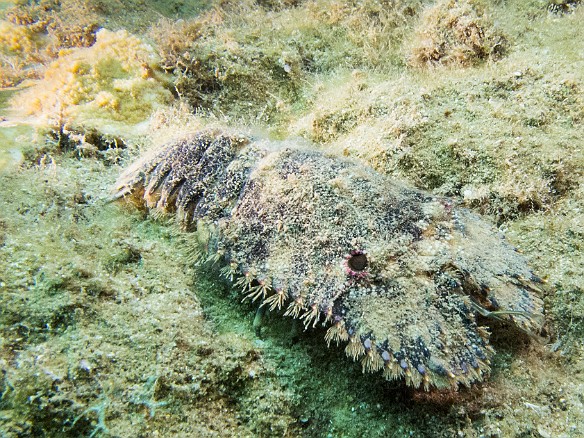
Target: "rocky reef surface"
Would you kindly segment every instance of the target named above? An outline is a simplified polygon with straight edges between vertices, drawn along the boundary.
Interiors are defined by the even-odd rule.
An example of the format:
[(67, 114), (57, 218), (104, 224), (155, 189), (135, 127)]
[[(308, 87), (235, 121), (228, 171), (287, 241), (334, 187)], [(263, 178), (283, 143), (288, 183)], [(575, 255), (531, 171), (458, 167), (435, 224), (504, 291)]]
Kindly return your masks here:
[[(3, 436), (484, 436), (577, 437), (584, 431), (584, 283), (584, 194), (582, 6), (579, 1), (369, 1), (223, 1), (198, 3), (134, 1), (37, 0), (0, 2), (0, 75), (2, 79), (0, 133), (0, 331), (0, 430)], [(489, 380), (466, 388), (425, 391), (384, 379), (381, 373), (364, 373), (362, 364), (348, 361), (342, 348), (327, 348), (323, 326), (304, 332), (274, 312), (266, 312), (260, 337), (254, 326), (255, 308), (212, 267), (201, 264), (189, 233), (164, 216), (111, 201), (111, 190), (120, 173), (139, 157), (192, 132), (229, 126), (246, 137), (293, 140), (319, 154), (345, 158), (437, 198), (448, 197), (499, 228), (546, 284), (541, 293), (546, 316), (545, 339), (534, 339), (511, 330), (505, 321), (487, 321), (494, 349)]]

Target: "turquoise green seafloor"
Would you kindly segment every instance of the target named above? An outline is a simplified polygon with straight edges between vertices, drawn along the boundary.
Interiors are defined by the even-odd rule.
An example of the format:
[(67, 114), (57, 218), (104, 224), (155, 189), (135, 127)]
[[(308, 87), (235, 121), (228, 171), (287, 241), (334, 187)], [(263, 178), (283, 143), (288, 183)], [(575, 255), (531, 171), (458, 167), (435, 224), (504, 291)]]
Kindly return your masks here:
[[(83, 68), (69, 68), (67, 53), (54, 54), (75, 80), (77, 74), (86, 97), (72, 96), (62, 125), (47, 123), (47, 109), (18, 98), (29, 90), (47, 98), (58, 93), (42, 74), (1, 92), (0, 151), (0, 370), (0, 436), (211, 437), (215, 436), (358, 437), (575, 437), (584, 436), (584, 185), (583, 8), (577, 2), (539, 1), (459, 2), (486, 8), (492, 25), (505, 36), (507, 48), (499, 58), (473, 59), (454, 49), (445, 65), (421, 65), (415, 56), (436, 36), (419, 34), (420, 23), (434, 4), (454, 8), (454, 2), (286, 1), (241, 2), (240, 9), (223, 1), (214, 15), (196, 16), (197, 10), (174, 2), (159, 3), (155, 12), (143, 1), (125, 20), (110, 16), (125, 4), (103, 0), (95, 13), (99, 24), (115, 32), (124, 27), (152, 46), (159, 59), (141, 73), (130, 67), (121, 73), (116, 64), (99, 78), (82, 77)], [(495, 222), (547, 283), (545, 297), (548, 336), (543, 341), (521, 336), (502, 325), (492, 324), (492, 344), (497, 352), (488, 382), (454, 392), (418, 392), (374, 374), (366, 374), (338, 348), (326, 348), (323, 328), (297, 333), (289, 319), (269, 313), (259, 338), (253, 329), (254, 309), (211, 268), (193, 265), (190, 238), (173, 224), (131, 206), (110, 202), (111, 188), (120, 172), (143, 151), (180, 132), (217, 125), (279, 137), (294, 137), (367, 162), (380, 171), (437, 194), (450, 196)], [(147, 103), (153, 112), (138, 122), (123, 111), (127, 107), (142, 115), (144, 108), (124, 104), (124, 92), (161, 101)], [(15, 63), (9, 39), (0, 38), (5, 70)], [(63, 14), (84, 2), (40, 2)], [(96, 92), (106, 103), (92, 121), (86, 117)], [(161, 14), (166, 16), (167, 40), (153, 29)], [(85, 62), (83, 48), (73, 48), (76, 62)], [(159, 67), (170, 63), (184, 66), (183, 70)], [(16, 110), (25, 106), (33, 109), (23, 115)], [(190, 72), (193, 58), (201, 70)], [(27, 3), (7, 2), (25, 9)], [(270, 21), (278, 32), (265, 28)]]

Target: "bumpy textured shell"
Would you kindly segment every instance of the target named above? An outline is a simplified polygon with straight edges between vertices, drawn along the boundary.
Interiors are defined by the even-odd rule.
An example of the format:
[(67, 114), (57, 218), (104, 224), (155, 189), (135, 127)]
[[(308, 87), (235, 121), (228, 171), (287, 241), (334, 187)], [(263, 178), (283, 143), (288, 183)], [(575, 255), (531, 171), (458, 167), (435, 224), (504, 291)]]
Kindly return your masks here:
[(542, 301), (537, 296), (539, 280), (533, 275), (523, 258), (487, 223), (469, 211), (455, 207), (451, 201), (409, 188), (359, 163), (288, 143), (270, 143), (214, 132), (204, 132), (162, 147), (133, 165), (118, 181), (117, 196), (142, 200), (151, 209), (174, 213), (184, 228), (195, 230), (211, 259), (224, 261), (223, 273), (242, 289), (242, 294), (273, 310), (283, 308), (284, 314), (301, 319), (307, 328), (327, 324), (326, 343), (344, 343), (347, 355), (361, 362), (364, 371), (381, 371), (387, 379), (404, 379), (408, 385), (425, 388), (466, 385), (486, 378), (493, 350), (488, 344), (488, 330), (477, 325), (477, 314), (501, 319), (529, 333), (537, 333), (542, 322)]

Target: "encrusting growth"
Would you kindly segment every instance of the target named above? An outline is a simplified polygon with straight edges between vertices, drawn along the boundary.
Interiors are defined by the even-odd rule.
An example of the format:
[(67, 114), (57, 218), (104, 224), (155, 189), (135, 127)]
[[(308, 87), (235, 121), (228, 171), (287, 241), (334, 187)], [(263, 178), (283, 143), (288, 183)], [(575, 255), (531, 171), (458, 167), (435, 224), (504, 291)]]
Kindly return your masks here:
[(349, 357), (360, 361), (364, 372), (381, 371), (386, 379), (402, 379), (412, 387), (456, 387), (482, 381), (489, 373), (493, 350), (488, 344), (488, 331), (477, 324), (477, 315), (499, 319), (528, 333), (537, 334), (543, 321), (543, 306), (538, 294), (540, 280), (531, 272), (524, 259), (488, 223), (467, 210), (455, 207), (452, 201), (404, 186), (364, 165), (289, 142), (268, 142), (216, 131), (200, 132), (157, 149), (130, 167), (118, 180), (116, 197), (144, 203), (152, 210), (175, 215), (183, 228), (192, 231), (205, 253), (225, 264), (222, 274), (242, 290), (242, 296), (272, 310), (285, 309), (284, 315), (302, 319), (306, 329), (322, 324), (329, 326), (325, 336), (326, 344), (347, 342), (345, 350)]

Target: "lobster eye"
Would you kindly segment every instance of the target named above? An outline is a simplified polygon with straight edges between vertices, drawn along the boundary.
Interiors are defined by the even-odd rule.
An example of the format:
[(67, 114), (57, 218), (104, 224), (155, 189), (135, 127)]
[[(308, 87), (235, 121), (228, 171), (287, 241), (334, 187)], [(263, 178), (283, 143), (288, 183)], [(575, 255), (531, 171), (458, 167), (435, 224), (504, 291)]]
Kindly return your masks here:
[(362, 253), (358, 253), (351, 256), (347, 261), (348, 267), (353, 271), (360, 272), (366, 269), (368, 263), (366, 255)]

